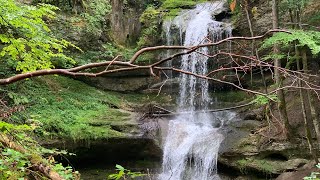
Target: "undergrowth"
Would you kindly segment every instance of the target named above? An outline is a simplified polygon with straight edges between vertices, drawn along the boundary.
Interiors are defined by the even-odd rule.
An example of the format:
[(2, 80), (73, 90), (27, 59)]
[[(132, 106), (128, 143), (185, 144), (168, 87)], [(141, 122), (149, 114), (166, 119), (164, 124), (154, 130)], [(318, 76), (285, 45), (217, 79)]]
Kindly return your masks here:
[[(15, 103), (25, 104), (26, 110), (20, 113), (16, 113), (11, 117), (11, 121), (22, 123), (32, 123), (36, 122), (40, 125), (35, 131), (40, 135), (45, 135), (66, 137), (70, 137), (73, 139), (94, 139), (102, 137), (119, 137), (124, 135), (122, 133), (112, 130), (110, 126), (110, 122), (123, 120), (128, 117), (128, 114), (121, 112), (110, 107), (119, 107), (122, 105), (122, 101), (116, 96), (106, 92), (100, 91), (81, 82), (64, 77), (56, 76), (51, 77), (38, 78), (10, 85), (10, 91), (14, 92), (12, 97), (16, 99), (24, 99), (24, 101), (16, 101)], [(98, 120), (102, 122), (100, 126), (96, 126), (91, 123)]]
[(54, 149), (53, 150), (47, 149), (39, 145), (32, 137), (33, 131), (37, 125), (33, 124), (31, 126), (25, 125), (15, 125), (1, 121), (0, 122), (0, 179), (13, 179), (11, 180), (19, 179), (17, 180), (29, 179), (31, 176), (34, 179), (46, 179), (47, 176), (42, 169), (51, 169), (56, 173), (62, 178), (66, 180), (79, 179), (79, 172), (75, 171), (70, 167), (65, 167), (60, 163), (56, 162), (53, 157), (53, 155), (67, 155), (65, 154), (74, 155), (65, 151), (61, 151)]
[(169, 100), (161, 96), (138, 94), (122, 94), (115, 92), (108, 92), (99, 90), (80, 81), (60, 76), (47, 76), (19, 82), (5, 88), (1, 88), (0, 91), (5, 92), (14, 105), (15, 106), (24, 106), (25, 111), (15, 112), (7, 121), (12, 123), (29, 124), (38, 124), (37, 128), (34, 130), (39, 136), (54, 137), (71, 138), (75, 140), (85, 140), (103, 138), (123, 137), (125, 134), (112, 129), (110, 125), (114, 124), (125, 123), (128, 119), (130, 114), (119, 109), (124, 109), (131, 110), (129, 106), (146, 104), (150, 102), (160, 102)]

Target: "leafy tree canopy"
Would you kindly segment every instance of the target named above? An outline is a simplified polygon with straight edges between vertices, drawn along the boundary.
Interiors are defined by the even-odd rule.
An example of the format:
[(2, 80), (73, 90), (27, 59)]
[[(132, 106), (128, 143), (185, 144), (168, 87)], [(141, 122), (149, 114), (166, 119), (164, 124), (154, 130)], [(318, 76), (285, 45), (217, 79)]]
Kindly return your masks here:
[(48, 69), (54, 67), (52, 60), (57, 59), (61, 59), (69, 63), (76, 63), (73, 59), (63, 54), (64, 50), (68, 47), (71, 46), (79, 49), (71, 43), (63, 39), (59, 40), (52, 36), (46, 22), (42, 19), (50, 19), (54, 18), (55, 14), (54, 10), (59, 9), (55, 6), (44, 4), (40, 4), (36, 6), (27, 5), (18, 3), (13, 0), (0, 0), (0, 57), (5, 57), (1, 59), (6, 59), (7, 63), (14, 67), (18, 71), (26, 72), (30, 71), (34, 71), (38, 69)]

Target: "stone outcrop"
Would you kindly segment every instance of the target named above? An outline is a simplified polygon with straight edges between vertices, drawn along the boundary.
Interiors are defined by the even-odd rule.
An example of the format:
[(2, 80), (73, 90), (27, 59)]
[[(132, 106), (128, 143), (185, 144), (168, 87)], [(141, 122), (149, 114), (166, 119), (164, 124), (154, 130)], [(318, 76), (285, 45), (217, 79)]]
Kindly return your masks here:
[(107, 90), (122, 92), (133, 92), (142, 91), (146, 89), (158, 81), (155, 77), (145, 77), (100, 77), (92, 78), (90, 83), (97, 87), (102, 89)]
[(114, 130), (122, 134), (117, 137), (108, 137), (104, 137), (95, 139), (81, 140), (74, 140), (66, 138), (62, 139), (53, 139), (49, 141), (42, 142), (41, 144), (46, 147), (52, 147), (60, 149), (64, 149), (77, 155), (75, 156), (68, 156), (68, 163), (72, 162), (77, 167), (86, 166), (91, 163), (94, 164), (114, 164), (125, 161), (148, 161), (160, 164), (162, 153), (159, 141), (155, 138), (154, 134), (158, 133), (159, 129), (158, 125), (156, 122), (149, 119), (141, 120), (138, 114), (129, 112), (131, 115), (127, 119), (120, 121), (102, 123), (93, 125), (97, 126), (108, 125)]
[(114, 41), (121, 45), (129, 45), (136, 42), (140, 34), (141, 26), (139, 19), (144, 9), (144, 5), (143, 7), (144, 2), (141, 0), (136, 1), (130, 0), (111, 0), (112, 9), (111, 16), (111, 35)]
[[(290, 172), (299, 170), (299, 169), (309, 162), (310, 155), (306, 145), (302, 140), (297, 139), (295, 143), (275, 141), (275, 140), (264, 137), (258, 130), (265, 126), (261, 120), (261, 111), (257, 110), (253, 112), (249, 111), (242, 115), (239, 116), (246, 117), (247, 120), (242, 120), (229, 123), (223, 130), (225, 136), (225, 140), (221, 146), (219, 158), (220, 169), (231, 169), (239, 175), (244, 174), (253, 174), (264, 178), (267, 175), (274, 178), (285, 172)], [(254, 119), (249, 120), (250, 118)]]

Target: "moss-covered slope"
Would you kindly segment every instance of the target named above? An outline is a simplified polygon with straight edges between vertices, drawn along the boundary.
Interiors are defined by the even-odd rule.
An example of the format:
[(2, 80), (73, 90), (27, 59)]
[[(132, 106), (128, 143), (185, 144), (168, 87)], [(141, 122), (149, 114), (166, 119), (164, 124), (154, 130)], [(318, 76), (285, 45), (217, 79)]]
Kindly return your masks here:
[(110, 124), (117, 121), (122, 121), (129, 117), (129, 114), (115, 109), (123, 105), (123, 100), (116, 95), (111, 93), (101, 91), (85, 84), (79, 81), (70, 79), (65, 77), (55, 76), (50, 77), (44, 77), (26, 81), (11, 85), (9, 88), (11, 98), (17, 103), (23, 104), (26, 110), (15, 114), (12, 118), (13, 121), (31, 123), (35, 123), (39, 126), (36, 129), (37, 133), (41, 135), (50, 135), (66, 137), (70, 137), (74, 139), (93, 139), (101, 137), (114, 137), (123, 136), (123, 134), (111, 129)]

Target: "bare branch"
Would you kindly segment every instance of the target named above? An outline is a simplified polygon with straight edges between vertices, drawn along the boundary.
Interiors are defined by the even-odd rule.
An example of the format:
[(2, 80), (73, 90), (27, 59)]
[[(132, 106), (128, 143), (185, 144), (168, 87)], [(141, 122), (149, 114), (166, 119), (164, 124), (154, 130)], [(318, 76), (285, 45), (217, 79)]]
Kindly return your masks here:
[(157, 50), (166, 49), (164, 50), (173, 49), (179, 49), (188, 50), (188, 53), (190, 53), (202, 47), (207, 47), (216, 46), (223, 43), (238, 40), (254, 40), (261, 39), (268, 35), (272, 33), (280, 32), (291, 33), (290, 31), (278, 29), (268, 30), (265, 34), (259, 36), (249, 37), (232, 37), (226, 38), (222, 40), (216, 42), (210, 43), (200, 44), (200, 45), (188, 47), (184, 46), (160, 46), (150, 47), (144, 48), (136, 52), (133, 56), (129, 62), (131, 64), (135, 62), (138, 57), (142, 54), (146, 52)]
[[(133, 56), (129, 62), (123, 62), (118, 60), (120, 56), (115, 57), (114, 60), (97, 63), (92, 63), (68, 69), (39, 70), (34, 72), (19, 74), (8, 78), (0, 79), (0, 85), (4, 85), (19, 81), (25, 79), (39, 76), (57, 74), (61, 75), (74, 76), (83, 76), (94, 77), (101, 76), (107, 74), (122, 72), (126, 71), (143, 70), (149, 70), (151, 76), (157, 77), (158, 76), (154, 73), (154, 69), (159, 70), (170, 70), (204, 79), (210, 80), (230, 85), (236, 88), (250, 93), (266, 96), (268, 95), (257, 91), (256, 91), (243, 88), (240, 83), (237, 85), (231, 82), (225, 81), (217, 78), (209, 77), (211, 75), (219, 71), (233, 70), (236, 72), (236, 76), (239, 80), (238, 72), (242, 71), (245, 73), (251, 69), (251, 67), (262, 66), (269, 68), (275, 68), (275, 67), (265, 62), (259, 60), (255, 57), (242, 55), (220, 51), (213, 55), (208, 55), (201, 53), (202, 55), (210, 57), (223, 56), (231, 57), (233, 61), (231, 61), (237, 65), (236, 67), (222, 67), (218, 69), (212, 71), (205, 75), (198, 74), (186, 71), (172, 67), (160, 67), (161, 64), (174, 58), (189, 54), (193, 52), (200, 53), (197, 50), (202, 47), (216, 46), (223, 43), (238, 40), (254, 40), (263, 38), (268, 35), (272, 33), (279, 32), (283, 32), (290, 33), (289, 31), (277, 29), (273, 29), (260, 36), (250, 37), (230, 37), (220, 41), (216, 42), (212, 42), (190, 47), (182, 46), (159, 46), (144, 48), (136, 52)], [(184, 50), (149, 65), (140, 65), (134, 64), (139, 56), (146, 52), (158, 50), (166, 50), (168, 49), (179, 49)], [(105, 70), (94, 73), (83, 71), (85, 70), (94, 68), (99, 67), (104, 67), (106, 66)], [(291, 71), (284, 68), (281, 71), (289, 76), (295, 76), (296, 72), (302, 74), (301, 72)], [(233, 59), (234, 56), (240, 59), (246, 59), (250, 61), (250, 63), (246, 63), (242, 61), (240, 63)], [(113, 69), (109, 69), (112, 65)], [(309, 84), (313, 87), (315, 85)]]

